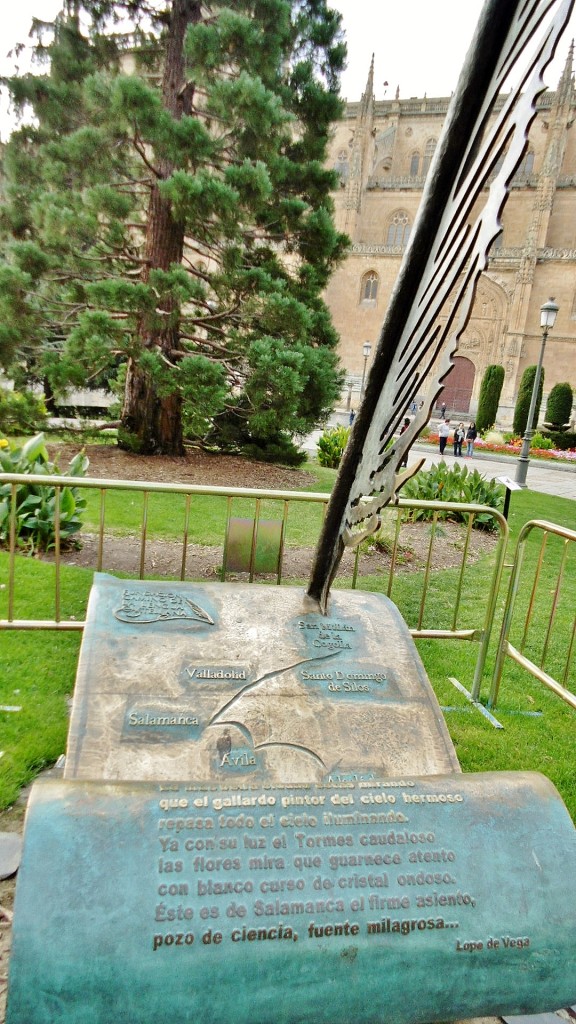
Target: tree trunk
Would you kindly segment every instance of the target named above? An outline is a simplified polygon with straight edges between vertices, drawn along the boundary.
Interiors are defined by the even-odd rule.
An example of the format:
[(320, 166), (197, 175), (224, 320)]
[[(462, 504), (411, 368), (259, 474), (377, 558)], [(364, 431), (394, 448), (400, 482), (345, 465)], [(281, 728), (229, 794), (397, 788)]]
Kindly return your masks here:
[[(144, 454), (182, 455), (184, 451), (182, 435), (182, 401), (177, 391), (166, 397), (159, 396), (152, 375), (141, 368), (136, 358), (131, 358), (128, 364), (123, 408), (121, 419), (123, 431), (133, 439), (126, 437), (120, 442), (123, 447), (132, 447)], [(174, 165), (168, 160), (161, 158), (155, 161), (159, 176), (151, 190), (148, 213), (146, 240), (146, 261), (141, 280), (147, 283), (152, 269), (169, 270), (172, 265), (181, 263), (183, 255), (185, 224), (174, 219), (170, 203), (161, 196), (158, 185), (173, 173)], [(186, 86), (184, 58), (184, 41), (188, 26), (197, 23), (201, 17), (201, 0), (173, 0), (171, 16), (165, 46), (162, 94), (164, 107), (177, 119), (190, 112), (193, 90)], [(167, 363), (174, 363), (174, 353), (181, 349), (178, 326), (173, 324), (166, 329), (152, 333), (143, 326), (140, 337), (142, 349), (157, 350)], [(167, 313), (171, 312), (172, 303), (168, 300), (160, 305)]]

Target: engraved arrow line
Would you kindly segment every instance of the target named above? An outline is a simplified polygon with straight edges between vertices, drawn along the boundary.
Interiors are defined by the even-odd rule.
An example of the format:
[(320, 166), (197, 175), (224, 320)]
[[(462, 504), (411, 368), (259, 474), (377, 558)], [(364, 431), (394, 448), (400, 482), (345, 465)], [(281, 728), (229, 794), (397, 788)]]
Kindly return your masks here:
[(308, 755), (319, 762), (319, 763), (326, 772), (327, 769), (326, 764), (316, 752), (303, 745), (288, 742), (276, 741), (268, 741), (254, 746), (254, 749), (261, 749), (265, 747), (278, 747), (292, 749)]
[(322, 655), (316, 658), (301, 659), (294, 663), (285, 667), (267, 673), (250, 683), (237, 692), (213, 717), (208, 724), (229, 724), (224, 721), (219, 721), (221, 716), (248, 692), (268, 680), (282, 675), (295, 669), (299, 666), (323, 661), (338, 657), (341, 653), (339, 650), (328, 654)]
[[(245, 724), (232, 719), (228, 719), (221, 723), (216, 723), (224, 725), (237, 727), (254, 751), (262, 749), (266, 747), (279, 747), (297, 750), (306, 754), (318, 761), (324, 770), (327, 770), (326, 764), (318, 754), (309, 748), (299, 744), (289, 742), (275, 741), (267, 741), (257, 744), (255, 743), (251, 732)], [(210, 723), (208, 727), (214, 727), (214, 723)]]

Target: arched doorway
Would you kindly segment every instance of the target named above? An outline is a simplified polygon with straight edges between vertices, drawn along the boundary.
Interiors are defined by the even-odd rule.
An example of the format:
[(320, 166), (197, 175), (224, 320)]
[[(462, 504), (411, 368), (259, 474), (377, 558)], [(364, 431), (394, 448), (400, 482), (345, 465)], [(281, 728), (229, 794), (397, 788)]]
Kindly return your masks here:
[(475, 367), (471, 360), (462, 356), (455, 356), (453, 368), (445, 379), (444, 386), (438, 401), (446, 405), (447, 412), (465, 413), (469, 412), (475, 375)]

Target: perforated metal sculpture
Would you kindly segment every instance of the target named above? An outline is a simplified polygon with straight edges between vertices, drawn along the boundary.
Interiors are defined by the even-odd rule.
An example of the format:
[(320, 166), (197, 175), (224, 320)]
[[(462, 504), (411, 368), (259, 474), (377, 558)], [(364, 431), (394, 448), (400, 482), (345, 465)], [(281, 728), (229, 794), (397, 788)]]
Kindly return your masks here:
[[(501, 229), (501, 215), (512, 178), (523, 157), (538, 95), (546, 88), (542, 77), (572, 12), (574, 0), (487, 0), (453, 97), (426, 184), (420, 209), (381, 331), (365, 393), (334, 488), (314, 562), (308, 593), (325, 612), (331, 583), (346, 546), (354, 546), (377, 528), (379, 511), (394, 498), (400, 486), (420, 468), (421, 462), (399, 472), (402, 459), (428, 420), (470, 314), (477, 280), (486, 266), (489, 249)], [(407, 430), (397, 438), (396, 433), (407, 408), (426, 387), (426, 397)], [(483, 196), (487, 199), (478, 213)]]

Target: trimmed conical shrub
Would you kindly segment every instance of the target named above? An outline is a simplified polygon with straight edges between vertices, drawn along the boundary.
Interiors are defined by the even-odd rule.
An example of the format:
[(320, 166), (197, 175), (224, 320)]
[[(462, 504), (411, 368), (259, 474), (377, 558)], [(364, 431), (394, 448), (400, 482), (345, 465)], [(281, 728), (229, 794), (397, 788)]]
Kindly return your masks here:
[[(522, 376), (514, 413), (513, 426), (514, 433), (518, 435), (522, 435), (526, 432), (531, 399), (536, 373), (537, 366), (528, 366), (525, 370)], [(542, 368), (533, 422), (531, 429), (535, 429), (538, 422), (543, 390), (544, 376), (544, 368)]]
[(560, 429), (569, 422), (571, 414), (573, 401), (573, 390), (571, 386), (568, 382), (559, 382), (553, 386), (548, 397), (546, 408), (545, 421), (555, 429)]
[(504, 369), (501, 365), (492, 364), (487, 367), (482, 380), (476, 419), (476, 426), (479, 432), (487, 430), (495, 424), (505, 374)]

